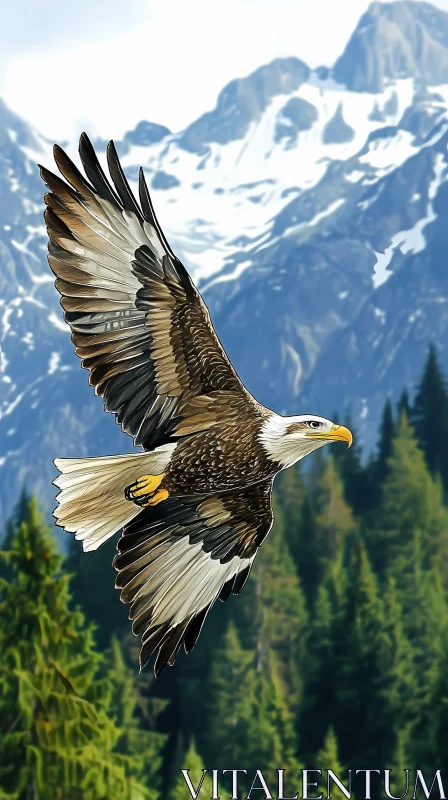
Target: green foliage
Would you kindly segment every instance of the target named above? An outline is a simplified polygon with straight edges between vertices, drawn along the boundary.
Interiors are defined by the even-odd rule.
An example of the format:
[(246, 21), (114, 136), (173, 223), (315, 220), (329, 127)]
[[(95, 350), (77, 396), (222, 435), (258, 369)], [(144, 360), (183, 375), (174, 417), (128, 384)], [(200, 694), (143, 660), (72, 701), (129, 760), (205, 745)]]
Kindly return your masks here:
[(223, 645), (215, 654), (210, 680), (212, 700), (209, 721), (209, 754), (219, 754), (220, 763), (239, 764), (244, 753), (244, 768), (253, 773), (262, 763), (264, 775), (273, 781), (279, 764), (297, 772), (298, 766), (295, 755), (295, 739), (293, 719), (279, 661), (274, 652), (260, 653), (255, 649), (246, 649), (242, 647), (235, 625), (231, 621), (223, 640)]
[(388, 396), (383, 411), (380, 426), (378, 445), (378, 452), (376, 460), (373, 463), (371, 473), (371, 479), (374, 501), (378, 502), (379, 488), (384, 480), (388, 470), (388, 463), (392, 453), (392, 444), (395, 433), (395, 423), (393, 415), (391, 399)]
[[(115, 571), (112, 564), (113, 559), (116, 553), (116, 540), (108, 540), (98, 550), (90, 552), (87, 559), (79, 542), (70, 536), (66, 563), (65, 568), (71, 575), (70, 589), (73, 600), (73, 605), (81, 607), (88, 619), (96, 624), (96, 641), (101, 648), (107, 648), (113, 635), (124, 635), (128, 632), (127, 609), (120, 601), (119, 593), (115, 588)], [(95, 585), (95, 591), (91, 590)]]
[(336, 568), (341, 559), (344, 552), (346, 538), (356, 529), (352, 511), (345, 500), (342, 481), (337, 471), (334, 459), (330, 456), (318, 488), (315, 516), (315, 544), (318, 562), (320, 566), (319, 575), (320, 580), (324, 579), (329, 572)]
[[(65, 567), (38, 515), (35, 503), (23, 493), (16, 516), (8, 527), (0, 569), (0, 738), (2, 742), (0, 797), (12, 800), (75, 798), (152, 798), (159, 792), (173, 800), (189, 800), (190, 794), (178, 768), (188, 768), (195, 788), (205, 768), (244, 768), (251, 775), (261, 767), (270, 787), (277, 786), (277, 769), (286, 768), (286, 785), (297, 785), (301, 764), (346, 775), (346, 768), (386, 764), (392, 768), (393, 794), (401, 795), (403, 768), (432, 769), (448, 757), (446, 734), (448, 722), (448, 513), (446, 502), (445, 380), (432, 347), (412, 408), (407, 391), (401, 396), (395, 416), (390, 399), (385, 402), (375, 455), (363, 465), (358, 448), (337, 446), (318, 451), (302, 471), (295, 467), (278, 476), (274, 493), (275, 524), (255, 560), (250, 580), (240, 596), (215, 605), (192, 655), (179, 657), (174, 670), (166, 670), (156, 688), (150, 671), (135, 672), (137, 641), (131, 636), (113, 584), (112, 547), (86, 557), (73, 541)], [(200, 797), (211, 796), (211, 778), (207, 774)], [(334, 800), (344, 800), (341, 791), (332, 786)], [(221, 788), (221, 796), (229, 790), (230, 778)]]
[(345, 498), (353, 510), (356, 515), (365, 509), (369, 496), (368, 487), (368, 473), (361, 467), (361, 450), (360, 441), (350, 415), (344, 419), (344, 425), (352, 431), (353, 437), (353, 445), (348, 449), (345, 444), (337, 443), (333, 444), (331, 452), (335, 460), (343, 482)]
[(298, 703), (301, 692), (301, 681), (298, 667), (304, 655), (304, 636), (307, 620), (307, 613), (299, 578), (286, 539), (285, 525), (282, 509), (274, 498), (275, 523), (272, 530), (262, 547), (254, 563), (251, 579), (241, 598), (238, 609), (235, 609), (235, 617), (244, 646), (252, 648), (256, 651), (258, 667), (265, 665), (269, 668), (271, 656), (276, 658), (277, 667), (288, 690), (290, 704)]
[[(125, 757), (133, 759), (135, 773), (139, 780), (153, 790), (160, 787), (161, 782), (162, 752), (167, 737), (154, 729), (159, 714), (165, 704), (147, 694), (148, 677), (138, 676), (126, 663), (121, 646), (115, 637), (111, 645), (110, 652), (106, 654), (108, 666), (107, 675), (110, 685), (110, 708), (113, 712), (114, 720), (119, 729), (119, 736), (114, 751)], [(152, 796), (157, 798), (157, 793), (153, 791)], [(151, 677), (150, 684), (155, 680)], [(145, 729), (141, 728), (144, 721)]]
[[(334, 729), (330, 726), (322, 747), (319, 751), (316, 758), (316, 762), (322, 770), (330, 770), (343, 781), (345, 771), (340, 762), (338, 752), (338, 744), (336, 735)], [(346, 800), (345, 796), (335, 783), (331, 785), (331, 796), (332, 800)]]
[[(2, 561), (8, 565), (9, 576), (0, 579), (0, 694), (1, 698), (0, 737), (2, 744), (2, 760), (0, 768), (0, 786), (5, 795), (14, 798), (52, 798), (81, 797), (94, 800), (98, 798), (143, 798), (156, 796), (139, 780), (142, 775), (141, 757), (119, 747), (123, 734), (113, 715), (112, 703), (114, 684), (107, 675), (99, 675), (105, 660), (95, 651), (92, 627), (85, 624), (82, 613), (69, 609), (69, 577), (61, 571), (61, 557), (56, 550), (54, 541), (41, 521), (36, 502), (32, 499), (21, 513), (22, 521), (9, 540), (9, 549), (2, 552)], [(123, 685), (123, 676), (118, 676), (114, 686)]]
[(411, 416), (411, 407), (408, 390), (405, 388), (402, 392), (398, 401), (397, 406), (397, 416), (399, 420), (403, 413), (409, 420)]
[[(203, 775), (204, 765), (202, 760), (196, 749), (194, 739), (192, 739), (184, 760), (182, 769), (188, 769), (188, 774), (195, 791), (197, 790), (201, 782)], [(191, 800), (191, 794), (183, 775), (179, 773), (170, 796), (170, 800)], [(210, 773), (208, 771), (202, 783), (200, 797), (212, 797)]]
[(309, 489), (304, 494), (301, 509), (301, 518), (296, 530), (297, 545), (295, 550), (297, 568), (303, 584), (309, 603), (313, 603), (318, 587), (323, 584), (330, 572), (336, 573), (340, 569), (347, 539), (355, 532), (356, 526), (352, 511), (344, 497), (343, 482), (337, 467), (338, 462), (331, 454), (323, 464), (320, 474), (315, 474)]
[(388, 473), (383, 483), (381, 500), (376, 517), (374, 548), (374, 560), (381, 574), (387, 572), (395, 575), (399, 585), (410, 587), (410, 583), (415, 581), (421, 569), (436, 564), (447, 551), (448, 519), (447, 510), (443, 504), (442, 488), (440, 482), (429, 475), (423, 454), (419, 447), (412, 428), (406, 416), (402, 414), (392, 446), (392, 454), (388, 462)]
[(255, 686), (256, 671), (255, 666), (255, 651), (243, 649), (234, 623), (230, 622), (221, 646), (215, 651), (210, 678), (210, 688), (211, 698), (208, 735), (210, 752), (219, 753), (223, 763), (232, 764), (238, 763), (242, 746), (249, 747), (253, 716), (257, 701)]
[[(336, 698), (335, 725), (343, 759), (351, 766), (355, 763), (371, 763), (371, 759), (380, 751), (382, 755), (388, 755), (387, 745), (390, 735), (388, 714), (377, 715), (375, 701), (382, 687), (383, 677), (380, 660), (384, 623), (384, 611), (378, 589), (377, 580), (372, 570), (366, 549), (362, 541), (358, 540), (351, 556), (348, 568), (346, 590), (341, 611), (336, 620), (334, 689)], [(352, 735), (357, 730), (356, 743)]]
[(298, 739), (301, 753), (305, 763), (309, 763), (323, 743), (328, 726), (334, 723), (335, 697), (335, 651), (336, 621), (340, 612), (340, 606), (338, 594), (331, 578), (319, 586), (313, 614), (310, 621), (307, 639), (307, 656), (304, 666), (305, 687), (302, 704), (298, 710)]
[(425, 454), (427, 464), (432, 476), (441, 473), (446, 490), (448, 488), (448, 391), (446, 383), (441, 371), (435, 347), (431, 344), (428, 357), (416, 395), (411, 416), (419, 443)]
[(275, 503), (275, 532), (281, 529), (288, 549), (295, 563), (296, 569), (299, 568), (302, 558), (302, 548), (306, 546), (306, 538), (302, 534), (302, 522), (304, 498), (308, 497), (307, 488), (297, 465), (279, 474), (276, 480)]

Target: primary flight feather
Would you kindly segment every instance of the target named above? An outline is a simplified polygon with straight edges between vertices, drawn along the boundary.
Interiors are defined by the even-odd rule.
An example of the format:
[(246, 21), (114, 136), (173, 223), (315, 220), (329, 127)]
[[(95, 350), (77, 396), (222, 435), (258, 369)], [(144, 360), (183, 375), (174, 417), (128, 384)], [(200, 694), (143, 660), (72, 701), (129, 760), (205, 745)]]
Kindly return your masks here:
[(167, 663), (172, 665), (182, 644), (188, 654), (195, 644), (207, 614), (214, 602), (239, 593), (247, 580), (254, 557), (273, 524), (271, 495), (274, 476), (325, 443), (341, 439), (351, 445), (351, 433), (344, 427), (312, 415), (282, 417), (257, 402), (240, 381), (213, 328), (207, 308), (185, 268), (174, 254), (158, 224), (142, 170), (139, 176), (139, 204), (133, 196), (111, 141), (106, 149), (110, 179), (105, 175), (87, 135), (81, 135), (79, 151), (86, 178), (57, 145), (53, 155), (63, 179), (41, 166), (41, 174), (47, 186), (45, 218), (49, 237), (49, 258), (76, 353), (89, 373), (89, 382), (121, 426), (144, 451), (122, 456), (56, 459), (58, 495), (56, 522), (82, 542), (85, 551), (95, 549), (121, 529), (114, 565), (123, 602), (128, 603), (133, 632), (141, 637), (140, 667), (158, 650), (154, 669), (157, 677)]

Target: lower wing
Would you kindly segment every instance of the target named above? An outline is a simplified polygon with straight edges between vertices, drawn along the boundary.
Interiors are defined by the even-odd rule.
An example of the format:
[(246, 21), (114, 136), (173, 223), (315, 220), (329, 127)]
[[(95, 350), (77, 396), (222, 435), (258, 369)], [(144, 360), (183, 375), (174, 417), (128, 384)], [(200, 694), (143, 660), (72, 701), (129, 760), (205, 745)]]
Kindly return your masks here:
[(232, 594), (238, 594), (246, 583), (255, 554), (272, 527), (273, 516), (271, 502), (272, 480), (238, 490), (221, 494), (198, 497), (171, 498), (157, 506), (146, 509), (123, 530), (114, 564), (118, 574), (115, 585), (121, 589), (121, 601), (130, 604), (129, 618), (133, 621), (132, 628), (135, 635), (141, 635), (140, 668), (144, 666), (154, 652), (158, 650), (154, 671), (157, 678), (167, 663), (172, 665), (182, 644), (189, 654), (197, 640), (208, 612), (217, 599), (224, 601)]

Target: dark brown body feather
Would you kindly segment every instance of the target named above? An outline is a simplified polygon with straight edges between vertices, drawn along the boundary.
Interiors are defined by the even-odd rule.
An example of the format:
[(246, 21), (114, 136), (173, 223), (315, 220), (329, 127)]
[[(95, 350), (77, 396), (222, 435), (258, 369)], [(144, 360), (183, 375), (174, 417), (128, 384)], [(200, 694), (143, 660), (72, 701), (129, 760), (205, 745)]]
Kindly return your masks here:
[(271, 412), (256, 402), (231, 392), (213, 392), (208, 396), (200, 396), (191, 401), (185, 411), (185, 420), (174, 429), (174, 434), (190, 431), (195, 427), (195, 432), (181, 437), (172, 457), (161, 487), (167, 489), (171, 495), (179, 495), (225, 491), (246, 486), (274, 477), (280, 466), (268, 459), (259, 439), (260, 428)]

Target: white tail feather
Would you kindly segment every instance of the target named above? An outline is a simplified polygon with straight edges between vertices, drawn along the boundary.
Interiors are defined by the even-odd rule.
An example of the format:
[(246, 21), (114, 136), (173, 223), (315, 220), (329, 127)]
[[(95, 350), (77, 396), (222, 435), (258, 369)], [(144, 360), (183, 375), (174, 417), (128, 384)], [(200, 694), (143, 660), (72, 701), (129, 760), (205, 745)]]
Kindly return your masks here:
[(140, 513), (141, 508), (124, 497), (125, 488), (143, 474), (159, 475), (167, 468), (176, 444), (169, 444), (160, 447), (150, 452), (93, 458), (60, 458), (53, 461), (61, 474), (52, 482), (61, 490), (57, 496), (58, 506), (54, 513), (57, 523), (68, 532), (75, 534), (75, 539), (82, 540), (84, 552), (96, 549)]

